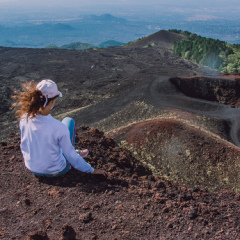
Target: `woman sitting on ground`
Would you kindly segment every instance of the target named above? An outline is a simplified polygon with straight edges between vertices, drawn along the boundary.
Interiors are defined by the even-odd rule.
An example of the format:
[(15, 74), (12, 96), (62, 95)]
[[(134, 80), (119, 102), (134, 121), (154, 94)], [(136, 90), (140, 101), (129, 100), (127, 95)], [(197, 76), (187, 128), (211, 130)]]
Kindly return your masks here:
[(12, 107), (18, 107), (16, 114), (19, 120), (20, 120), (19, 125), (21, 132), (21, 150), (24, 158), (25, 166), (33, 173), (38, 176), (55, 177), (62, 175), (68, 172), (71, 166), (83, 172), (97, 174), (108, 175), (104, 170), (95, 169), (82, 158), (88, 155), (88, 149), (80, 151), (74, 149), (75, 141), (75, 123), (73, 119), (67, 117), (61, 122), (53, 118), (50, 114), (51, 109), (54, 107), (57, 97), (62, 97), (61, 91), (59, 92), (56, 84), (52, 80), (46, 79), (36, 84), (32, 82), (23, 84), (23, 92), (15, 91), (15, 96), (12, 97), (17, 100)]

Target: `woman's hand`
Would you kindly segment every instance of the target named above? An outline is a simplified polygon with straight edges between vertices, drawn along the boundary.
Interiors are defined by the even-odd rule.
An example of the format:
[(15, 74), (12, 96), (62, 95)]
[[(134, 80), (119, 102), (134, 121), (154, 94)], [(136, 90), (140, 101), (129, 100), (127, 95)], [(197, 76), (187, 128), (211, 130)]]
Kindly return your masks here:
[(98, 169), (94, 169), (93, 175), (94, 174), (100, 174), (106, 176), (107, 176), (107, 172), (103, 170)]

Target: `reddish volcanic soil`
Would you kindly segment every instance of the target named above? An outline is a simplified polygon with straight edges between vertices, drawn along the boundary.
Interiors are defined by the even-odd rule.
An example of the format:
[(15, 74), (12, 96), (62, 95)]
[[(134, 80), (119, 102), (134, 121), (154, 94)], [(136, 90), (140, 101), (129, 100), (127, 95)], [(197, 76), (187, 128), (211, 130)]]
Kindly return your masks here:
[(127, 129), (125, 138), (128, 144), (133, 144), (139, 156), (143, 156), (143, 160), (155, 168), (155, 174), (162, 176), (167, 176), (169, 179), (183, 183), (193, 187), (198, 186), (213, 190), (225, 188), (233, 190), (239, 191), (239, 175), (240, 169), (239, 165), (240, 151), (237, 147), (209, 132), (199, 130), (199, 127), (193, 127), (176, 120), (164, 119), (159, 120), (152, 120), (132, 125)]
[[(216, 77), (221, 73), (172, 55), (173, 42), (178, 39), (176, 34), (161, 31), (129, 46), (104, 49), (91, 49), (82, 51), (54, 49), (34, 49), (0, 48), (1, 57), (0, 74), (0, 99), (1, 103), (0, 110), (0, 176), (0, 239), (118, 239), (240, 239), (240, 149), (240, 109), (240, 83), (239, 78), (225, 77)], [(55, 80), (64, 97), (58, 100), (52, 113), (55, 118), (61, 120), (66, 116), (74, 118), (78, 126), (76, 144), (77, 149), (89, 148), (90, 153), (85, 159), (95, 167), (108, 171), (108, 177), (85, 174), (72, 169), (64, 176), (56, 178), (36, 177), (25, 168), (20, 150), (20, 142), (18, 125), (13, 112), (8, 110), (12, 103), (11, 97), (13, 89), (19, 89), (21, 82), (33, 80), (38, 81), (45, 78)]]
[[(0, 219), (1, 223), (0, 232), (1, 239), (240, 239), (240, 195), (224, 189), (220, 192), (211, 193), (199, 187), (190, 188), (161, 178), (152, 176), (151, 172), (134, 158), (129, 151), (118, 148), (113, 140), (105, 137), (101, 131), (84, 126), (77, 129), (76, 148), (90, 148), (90, 155), (85, 159), (94, 166), (106, 169), (108, 173), (108, 178), (81, 173), (73, 169), (64, 176), (51, 179), (41, 177), (37, 178), (25, 168), (19, 147), (19, 136), (11, 133), (8, 142), (2, 142), (0, 146), (1, 151), (0, 206), (1, 215)], [(194, 130), (184, 134), (186, 127), (175, 122), (167, 122), (162, 121), (134, 126), (128, 136), (129, 141), (134, 141), (135, 137), (139, 136), (139, 140), (144, 139), (147, 131), (164, 130), (168, 134), (173, 136), (177, 131), (183, 141), (185, 137), (192, 136), (190, 140), (196, 139), (191, 144), (207, 144), (206, 137), (200, 134), (194, 136)], [(233, 153), (234, 148), (227, 149), (224, 144), (220, 144), (219, 149), (225, 148), (224, 156), (231, 156), (239, 152)], [(220, 141), (215, 140), (215, 145), (201, 146), (209, 149), (210, 154)]]

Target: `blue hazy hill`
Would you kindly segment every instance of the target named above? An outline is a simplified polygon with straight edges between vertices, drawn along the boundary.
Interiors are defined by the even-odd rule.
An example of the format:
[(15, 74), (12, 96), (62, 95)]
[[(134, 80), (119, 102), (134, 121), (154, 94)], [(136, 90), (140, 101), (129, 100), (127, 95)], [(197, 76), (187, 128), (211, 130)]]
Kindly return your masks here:
[(68, 24), (58, 23), (56, 25), (55, 23), (52, 27), (52, 30), (61, 31), (71, 31), (76, 29), (74, 28)]
[(116, 23), (126, 23), (127, 21), (126, 19), (122, 18), (116, 17), (110, 14), (106, 14), (98, 16), (91, 14), (93, 15), (89, 15), (83, 18), (83, 21), (92, 22), (99, 22)]

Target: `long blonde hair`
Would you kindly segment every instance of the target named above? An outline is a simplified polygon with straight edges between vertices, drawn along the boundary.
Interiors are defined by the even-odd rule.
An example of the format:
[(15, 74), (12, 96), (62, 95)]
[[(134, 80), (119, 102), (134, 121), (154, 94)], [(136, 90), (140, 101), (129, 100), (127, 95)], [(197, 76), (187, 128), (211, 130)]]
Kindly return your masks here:
[[(38, 85), (33, 81), (29, 82), (22, 83), (22, 87), (23, 91), (15, 90), (13, 96), (11, 97), (17, 101), (12, 105), (10, 109), (12, 109), (16, 107), (17, 109), (15, 114), (18, 120), (20, 120), (22, 116), (22, 115), (27, 114), (27, 118), (32, 118), (39, 114), (40, 112), (39, 113), (40, 108), (42, 108), (44, 104), (46, 99), (45, 96), (43, 96), (41, 91), (36, 89), (36, 85)], [(48, 104), (51, 100), (53, 99), (48, 99)]]

